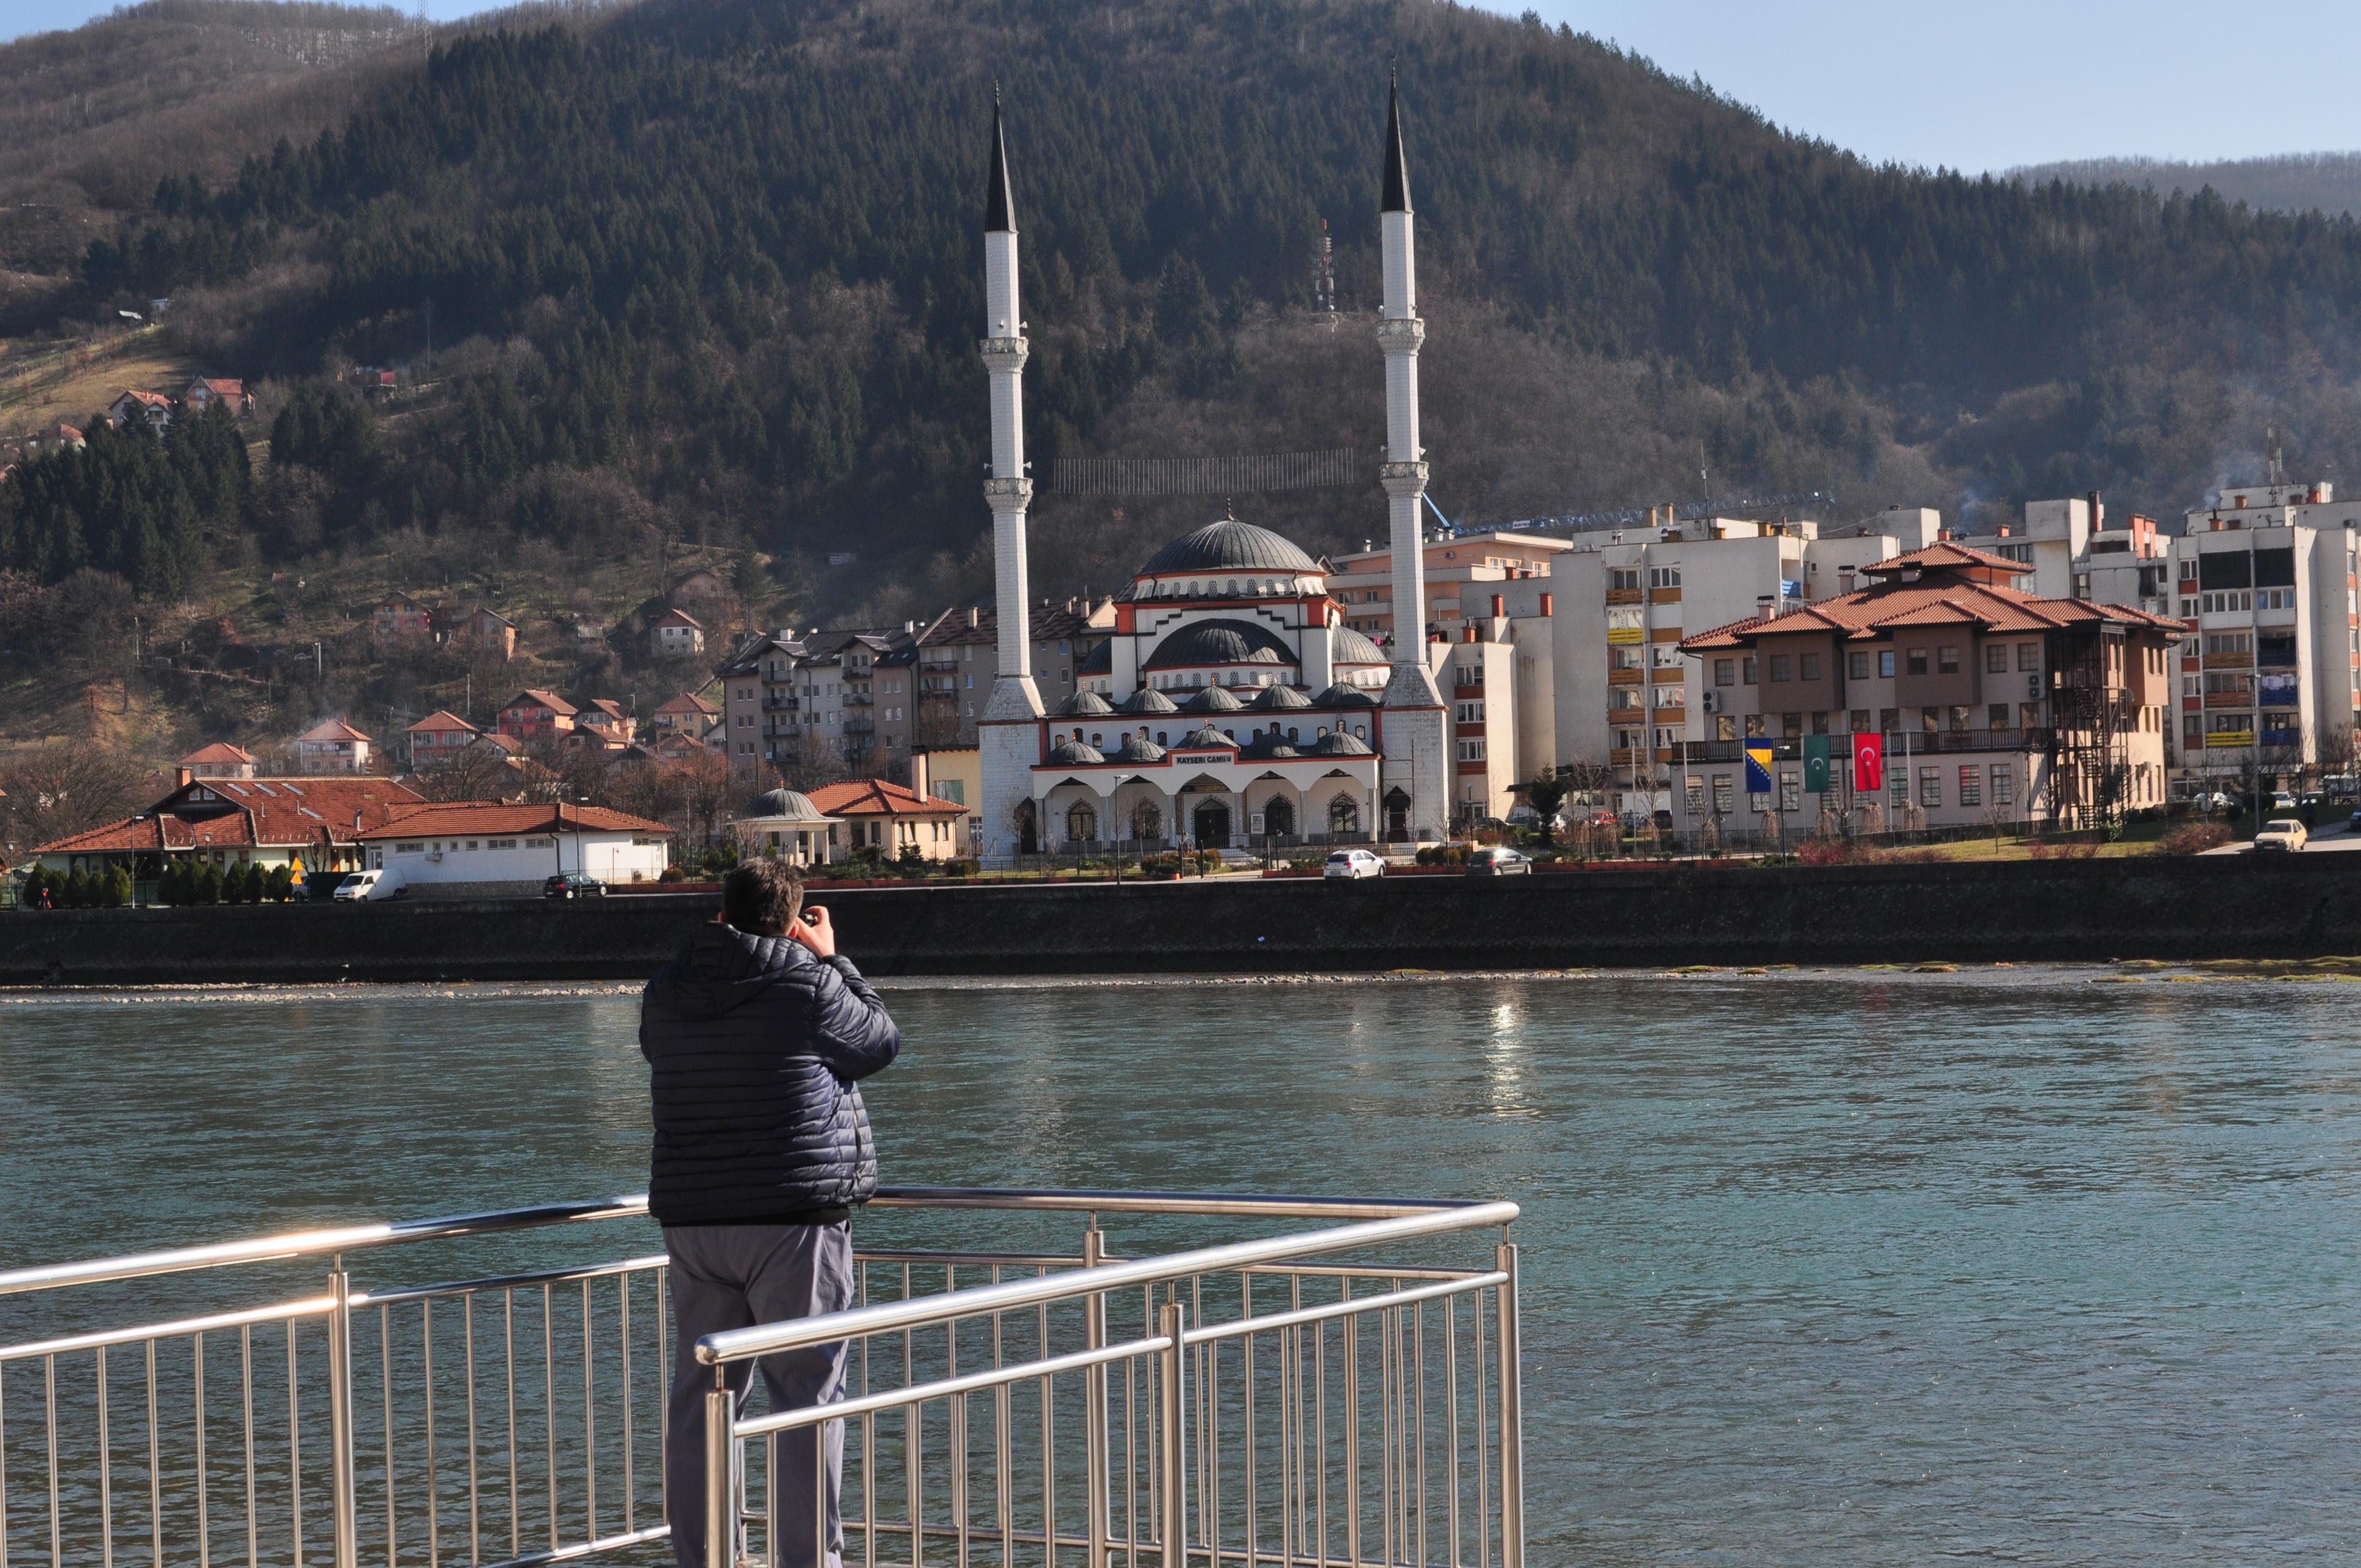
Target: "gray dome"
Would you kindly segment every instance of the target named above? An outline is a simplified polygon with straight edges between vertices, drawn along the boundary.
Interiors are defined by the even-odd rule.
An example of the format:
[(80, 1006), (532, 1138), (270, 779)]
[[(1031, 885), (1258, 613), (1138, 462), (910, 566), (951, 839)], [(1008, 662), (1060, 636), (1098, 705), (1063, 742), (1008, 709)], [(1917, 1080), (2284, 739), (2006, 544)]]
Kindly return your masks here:
[(1200, 689), (1181, 706), (1181, 710), (1193, 713), (1216, 712), (1233, 712), (1242, 710), (1246, 705), (1226, 688), (1215, 685)]
[(1312, 698), (1312, 706), (1321, 708), (1375, 707), (1378, 703), (1367, 690), (1343, 682), (1331, 685)]
[(1262, 689), (1258, 696), (1247, 706), (1252, 708), (1262, 711), (1307, 709), (1312, 706), (1310, 699), (1293, 687), (1285, 685), (1272, 685)]
[(1112, 641), (1101, 641), (1087, 653), (1076, 667), (1079, 675), (1104, 675), (1112, 674)]
[(1383, 651), (1367, 635), (1347, 626), (1339, 625), (1332, 630), (1332, 662), (1340, 664), (1385, 664), (1388, 661)]
[(819, 823), (826, 818), (807, 795), (782, 787), (766, 792), (752, 802), (750, 816), (753, 817)]
[(1161, 762), (1167, 754), (1165, 748), (1137, 735), (1126, 735), (1112, 760), (1123, 763), (1143, 763)]
[(1117, 711), (1126, 715), (1169, 715), (1179, 711), (1177, 706), (1160, 691), (1151, 687), (1142, 687), (1118, 706)]
[(1182, 738), (1175, 749), (1200, 750), (1217, 748), (1235, 748), (1237, 743), (1208, 724)]
[(1310, 754), (1316, 756), (1362, 756), (1373, 754), (1371, 749), (1364, 740), (1338, 728), (1317, 739), (1310, 747)]
[(1048, 760), (1050, 764), (1065, 766), (1093, 765), (1104, 762), (1105, 758), (1098, 750), (1082, 741), (1068, 737), (1059, 741), (1050, 748)]
[(1312, 558), (1292, 543), (1273, 532), (1230, 518), (1208, 524), (1167, 544), (1142, 568), (1141, 576), (1166, 576), (1196, 572), (1267, 571), (1290, 573), (1313, 573), (1320, 569)]
[(1293, 665), (1299, 662), (1295, 652), (1268, 627), (1246, 620), (1225, 619), (1194, 622), (1169, 635), (1150, 654), (1144, 666), (1148, 670), (1245, 664)]
[(1254, 738), (1241, 749), (1241, 760), (1281, 760), (1299, 757), (1303, 754), (1297, 742), (1289, 740), (1282, 733), (1274, 729)]
[(1085, 689), (1078, 691), (1063, 702), (1057, 710), (1058, 717), (1077, 718), (1097, 718), (1112, 716), (1115, 710), (1105, 699), (1094, 691)]

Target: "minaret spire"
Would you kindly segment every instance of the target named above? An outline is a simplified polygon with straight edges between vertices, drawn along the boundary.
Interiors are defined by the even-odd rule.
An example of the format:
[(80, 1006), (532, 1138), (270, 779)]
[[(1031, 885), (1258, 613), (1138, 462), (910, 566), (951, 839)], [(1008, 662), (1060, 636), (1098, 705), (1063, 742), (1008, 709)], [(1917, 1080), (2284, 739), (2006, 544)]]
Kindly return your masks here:
[(1389, 75), (1381, 206), (1383, 302), (1378, 334), (1386, 366), (1387, 444), (1379, 477), (1389, 502), (1393, 637), (1389, 650), (1391, 671), (1383, 700), (1389, 796), (1398, 788), (1410, 798), (1408, 828), (1418, 838), (1439, 836), (1450, 808), (1443, 702), (1427, 663), (1427, 621), (1423, 576), (1423, 506), (1428, 472), (1420, 431), (1418, 363), (1426, 327), (1416, 313), (1413, 232), (1397, 79)]
[(984, 497), (993, 516), (998, 659), (995, 684), (978, 725), (983, 768), (984, 854), (994, 857), (1015, 851), (1019, 807), (1031, 804), (1032, 767), (1041, 761), (1043, 707), (1030, 671), (1027, 526), (1032, 486), (1024, 455), (1022, 372), (1029, 353), (1019, 301), (1018, 248), (999, 93), (995, 83), (984, 214), (985, 334), (979, 345), (987, 372), (991, 411), (990, 476), (983, 483)]

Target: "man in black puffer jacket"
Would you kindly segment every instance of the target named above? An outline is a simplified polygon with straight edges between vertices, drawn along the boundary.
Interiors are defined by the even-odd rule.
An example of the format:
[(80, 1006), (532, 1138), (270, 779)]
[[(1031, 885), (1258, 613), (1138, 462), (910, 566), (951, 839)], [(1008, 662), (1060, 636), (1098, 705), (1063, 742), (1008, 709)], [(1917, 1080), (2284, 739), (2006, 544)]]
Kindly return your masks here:
[[(654, 1136), (649, 1209), (664, 1228), (677, 1336), (664, 1493), (680, 1568), (705, 1568), (703, 1402), (714, 1375), (695, 1359), (695, 1343), (707, 1333), (846, 1310), (855, 1299), (850, 1216), (877, 1188), (875, 1147), (857, 1082), (889, 1066), (900, 1047), (897, 1026), (851, 961), (838, 956), (826, 909), (801, 910), (802, 887), (792, 868), (766, 859), (736, 869), (724, 880), (722, 922), (704, 927), (643, 991), (641, 1047), (652, 1068)], [(781, 1440), (779, 1561), (797, 1568), (840, 1568), (843, 1543), (838, 1505), (843, 1428), (829, 1423), (825, 1497), (813, 1497), (813, 1431), (802, 1428)], [(801, 1408), (841, 1398), (846, 1347), (840, 1343), (763, 1358), (761, 1363), (773, 1409)], [(814, 1510), (825, 1508), (828, 1548), (824, 1564), (812, 1558)], [(748, 1363), (730, 1365), (730, 1385), (742, 1401), (750, 1380)]]

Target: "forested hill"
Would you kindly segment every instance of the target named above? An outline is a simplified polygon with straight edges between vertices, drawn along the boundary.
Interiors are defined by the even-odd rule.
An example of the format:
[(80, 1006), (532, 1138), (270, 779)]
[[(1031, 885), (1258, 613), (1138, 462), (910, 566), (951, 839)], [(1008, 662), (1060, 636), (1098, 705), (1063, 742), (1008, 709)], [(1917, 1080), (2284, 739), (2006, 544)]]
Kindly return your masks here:
[[(1893, 501), (2008, 508), (2028, 495), (2104, 488), (2123, 503), (2164, 510), (2200, 499), (2278, 419), (2298, 469), (2331, 475), (2361, 433), (2349, 377), (2361, 301), (2361, 234), (2349, 220), (2251, 213), (2212, 199), (1873, 169), (1587, 38), (1421, 0), (1149, 0), (1086, 6), (1063, 0), (659, 0), (582, 24), (456, 38), (314, 140), (253, 159), (230, 181), (174, 177), (82, 263), (90, 302), (170, 295), (191, 355), (285, 389), (348, 363), (402, 364), (435, 392), (384, 431), (321, 444), (324, 392), (295, 391), (273, 466), (316, 477), (308, 499), (258, 498), (247, 514), (273, 552), (300, 554), (350, 528), (492, 528), (618, 549), (642, 525), (726, 542), (742, 533), (793, 565), (855, 552), (876, 576), (829, 592), (920, 579), (922, 594), (981, 585), (961, 565), (983, 524), (978, 219), (983, 135), (994, 81), (1005, 94), (1027, 274), (1034, 455), (1202, 455), (1378, 441), (1376, 355), (1359, 324), (1376, 301), (1375, 192), (1387, 61), (1400, 59), (1433, 344), (1429, 427), (1438, 499), (1463, 521), (1755, 488), (1833, 487), (1863, 510)], [(1108, 510), (1046, 502), (1047, 588), (1120, 569), (1199, 502)], [(1359, 537), (1382, 511), (1371, 494), (1276, 498), (1255, 504), (1317, 545)], [(1323, 219), (1334, 233), (1345, 332), (1307, 322), (1311, 260)], [(20, 516), (7, 548), (31, 562), (44, 524)]]

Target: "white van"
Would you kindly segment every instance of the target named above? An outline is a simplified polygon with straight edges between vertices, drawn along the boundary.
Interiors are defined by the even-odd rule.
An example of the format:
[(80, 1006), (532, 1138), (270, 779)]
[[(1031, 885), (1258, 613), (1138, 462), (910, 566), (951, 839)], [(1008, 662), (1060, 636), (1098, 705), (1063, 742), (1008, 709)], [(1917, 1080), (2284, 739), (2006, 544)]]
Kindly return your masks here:
[(372, 869), (349, 875), (336, 887), (332, 896), (334, 901), (379, 901), (405, 897), (408, 890), (399, 870)]

